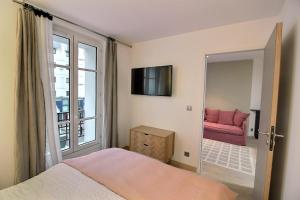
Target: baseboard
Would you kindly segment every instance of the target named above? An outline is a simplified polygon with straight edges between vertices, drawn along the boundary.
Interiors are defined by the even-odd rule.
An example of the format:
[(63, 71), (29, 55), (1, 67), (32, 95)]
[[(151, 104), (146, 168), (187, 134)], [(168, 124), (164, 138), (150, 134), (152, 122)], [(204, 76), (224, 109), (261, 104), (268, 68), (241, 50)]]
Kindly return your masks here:
[(175, 167), (183, 169), (194, 172), (197, 172), (197, 168), (193, 166), (188, 165), (177, 161), (172, 160), (168, 163), (171, 165)]
[(129, 150), (129, 146), (125, 146), (121, 148), (124, 148), (122, 149)]

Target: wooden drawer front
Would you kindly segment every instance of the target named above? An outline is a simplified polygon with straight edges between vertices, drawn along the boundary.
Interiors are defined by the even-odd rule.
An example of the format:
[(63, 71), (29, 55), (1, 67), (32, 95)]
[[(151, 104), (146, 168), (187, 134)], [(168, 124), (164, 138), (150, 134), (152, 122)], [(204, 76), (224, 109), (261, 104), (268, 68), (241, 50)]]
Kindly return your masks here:
[(168, 162), (171, 158), (173, 154), (173, 145), (174, 134), (170, 134), (166, 136), (162, 136), (154, 134), (152, 134), (138, 130), (131, 130), (130, 135), (130, 150), (133, 151), (146, 155), (164, 162)]
[(148, 156), (151, 156), (151, 147), (149, 145), (145, 144), (141, 144), (139, 148), (141, 150), (138, 152)]
[[(134, 131), (131, 132), (130, 150), (132, 150), (137, 152), (144, 153), (149, 152), (150, 147), (149, 146), (149, 138), (147, 133), (147, 135), (143, 134), (145, 133)], [(150, 153), (146, 154), (149, 155)]]
[(141, 150), (142, 148), (142, 153), (146, 155), (150, 156), (159, 160), (164, 161), (166, 156), (165, 157), (165, 152), (166, 142), (165, 138), (160, 137), (152, 135), (146, 134), (141, 134), (141, 136), (139, 136), (141, 139), (141, 143), (139, 144), (138, 145)]
[(165, 138), (160, 137), (156, 136), (151, 136), (150, 143), (149, 143), (151, 147), (151, 154), (150, 156), (157, 159), (165, 162), (166, 158), (165, 150), (166, 146), (166, 142)]

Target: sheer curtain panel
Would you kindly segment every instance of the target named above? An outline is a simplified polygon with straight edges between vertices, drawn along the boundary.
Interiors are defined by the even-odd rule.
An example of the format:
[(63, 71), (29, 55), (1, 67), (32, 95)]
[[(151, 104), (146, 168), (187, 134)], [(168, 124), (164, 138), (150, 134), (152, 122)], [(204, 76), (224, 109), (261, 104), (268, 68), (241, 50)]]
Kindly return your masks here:
[(42, 17), (36, 16), (39, 53), (39, 61), (41, 68), (41, 78), (43, 86), (44, 96), (45, 102), (46, 124), (46, 160), (46, 169), (58, 163), (62, 160), (62, 154), (60, 148), (58, 129), (56, 110), (55, 84), (54, 77), (54, 68), (53, 47), (52, 42), (53, 44), (53, 27), (52, 20), (50, 20), (46, 17), (40, 16)]
[(17, 45), (17, 87), (16, 128), (16, 176), (15, 180), (17, 184), (42, 172), (47, 168), (61, 161), (61, 153), (59, 148), (55, 100), (54, 96), (55, 94), (53, 83), (54, 75), (53, 76), (52, 39), (52, 17), (48, 14), (34, 8), (26, 4), (23, 8), (19, 9), (18, 16)]

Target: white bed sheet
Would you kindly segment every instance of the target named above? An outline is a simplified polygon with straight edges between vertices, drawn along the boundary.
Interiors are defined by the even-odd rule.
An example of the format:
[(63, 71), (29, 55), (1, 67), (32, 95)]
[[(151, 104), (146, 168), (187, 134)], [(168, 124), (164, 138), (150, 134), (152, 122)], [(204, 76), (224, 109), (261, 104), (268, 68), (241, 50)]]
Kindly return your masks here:
[(75, 169), (65, 164), (61, 163), (53, 167), (37, 176), (17, 185), (0, 191), (0, 200), (15, 200), (19, 199), (30, 200), (86, 200), (125, 200), (104, 186), (98, 183), (87, 177)]

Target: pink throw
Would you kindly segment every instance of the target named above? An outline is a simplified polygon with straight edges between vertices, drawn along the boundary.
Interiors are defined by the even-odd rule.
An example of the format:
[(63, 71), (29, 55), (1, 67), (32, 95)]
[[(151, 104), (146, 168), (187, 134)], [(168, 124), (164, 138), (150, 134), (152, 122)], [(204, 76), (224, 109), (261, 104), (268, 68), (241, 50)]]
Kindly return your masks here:
[(224, 185), (203, 177), (191, 172), (173, 167), (151, 158), (139, 154), (121, 149), (113, 148), (103, 150), (81, 157), (65, 160), (64, 163), (78, 170), (85, 175), (108, 188), (119, 195), (129, 200), (230, 200), (235, 199), (236, 194), (230, 190)]

